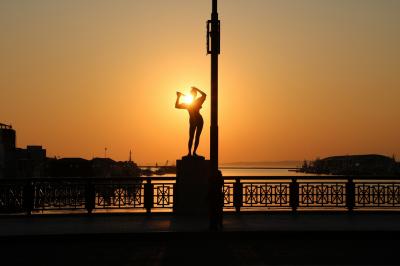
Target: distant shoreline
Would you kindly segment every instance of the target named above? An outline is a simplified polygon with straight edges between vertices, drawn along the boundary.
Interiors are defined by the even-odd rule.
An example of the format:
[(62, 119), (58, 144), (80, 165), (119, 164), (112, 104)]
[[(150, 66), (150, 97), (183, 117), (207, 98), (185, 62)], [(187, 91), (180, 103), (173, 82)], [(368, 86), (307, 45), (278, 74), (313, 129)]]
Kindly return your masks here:
[(303, 161), (292, 160), (288, 160), (286, 161), (271, 161), (249, 162), (240, 162), (222, 163), (220, 164), (220, 168), (231, 167), (244, 168), (250, 168), (271, 169), (296, 169), (301, 168)]

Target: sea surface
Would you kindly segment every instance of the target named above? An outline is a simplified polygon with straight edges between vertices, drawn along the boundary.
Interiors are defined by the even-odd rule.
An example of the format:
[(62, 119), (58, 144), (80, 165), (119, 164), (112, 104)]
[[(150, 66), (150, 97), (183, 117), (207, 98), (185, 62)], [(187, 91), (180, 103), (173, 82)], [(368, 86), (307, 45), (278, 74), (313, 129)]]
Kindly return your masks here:
[(282, 176), (286, 177), (295, 176), (315, 176), (315, 174), (308, 174), (297, 172), (292, 169), (286, 169), (282, 168), (278, 169), (266, 168), (252, 168), (243, 167), (239, 168), (222, 168), (220, 169), (224, 177), (225, 176)]
[[(291, 168), (279, 168), (279, 169), (271, 167), (266, 168), (258, 167), (221, 167), (220, 169), (224, 177), (233, 176), (233, 177), (238, 176), (236, 177), (243, 176), (279, 176), (286, 177), (307, 176), (314, 176), (317, 174), (309, 174), (298, 172)], [(160, 176), (154, 175), (154, 177), (175, 177), (175, 174), (168, 174)]]

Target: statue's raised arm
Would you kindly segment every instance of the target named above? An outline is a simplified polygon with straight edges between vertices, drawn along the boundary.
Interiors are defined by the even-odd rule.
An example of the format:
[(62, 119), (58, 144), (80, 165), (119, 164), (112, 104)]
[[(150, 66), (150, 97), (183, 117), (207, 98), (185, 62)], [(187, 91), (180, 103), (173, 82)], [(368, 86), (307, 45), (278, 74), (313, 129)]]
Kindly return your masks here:
[(183, 94), (179, 92), (177, 92), (177, 100), (176, 98), (175, 108), (180, 109), (186, 109), (188, 108), (187, 104), (181, 103), (180, 102), (180, 97), (184, 95)]
[(201, 94), (201, 95), (198, 99), (198, 101), (201, 103), (199, 104), (203, 104), (206, 99), (207, 94), (205, 93), (201, 90), (196, 87), (192, 87), (192, 91), (193, 90)]

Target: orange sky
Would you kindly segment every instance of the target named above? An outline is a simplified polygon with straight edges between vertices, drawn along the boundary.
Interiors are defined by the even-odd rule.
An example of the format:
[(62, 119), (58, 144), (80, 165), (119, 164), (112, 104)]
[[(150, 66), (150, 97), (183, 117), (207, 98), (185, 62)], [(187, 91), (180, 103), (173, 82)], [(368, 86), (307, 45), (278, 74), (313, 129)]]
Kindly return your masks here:
[[(0, 6), (0, 122), (12, 123), (18, 134), (18, 146), (22, 147), (31, 144), (42, 144), (51, 156), (90, 158), (103, 155), (106, 146), (110, 157), (120, 160), (127, 160), (131, 148), (135, 162), (144, 163), (173, 161), (186, 153), (188, 129), (188, 115), (186, 111), (174, 109), (175, 90), (188, 91), (193, 84), (209, 93), (210, 63), (205, 50), (205, 22), (210, 16), (210, 0), (187, 1), (183, 0), (109, 1), (58, 1), (48, 0), (26, 1), (2, 0)], [(377, 153), (400, 156), (400, 106), (400, 1), (314, 0), (226, 0), (220, 2), (220, 15), (222, 22), (222, 53), (220, 57), (220, 162), (253, 161), (300, 160), (339, 154)], [(209, 146), (209, 120), (210, 105), (209, 97), (201, 111), (206, 121), (198, 153), (208, 156)]]

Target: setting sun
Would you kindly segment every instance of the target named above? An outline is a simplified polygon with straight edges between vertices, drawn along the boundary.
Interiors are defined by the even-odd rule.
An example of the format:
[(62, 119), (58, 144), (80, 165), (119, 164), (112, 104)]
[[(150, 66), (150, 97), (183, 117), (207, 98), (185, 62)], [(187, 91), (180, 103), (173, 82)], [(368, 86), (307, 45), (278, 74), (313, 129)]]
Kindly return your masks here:
[(183, 95), (181, 99), (182, 103), (189, 104), (191, 104), (193, 101), (193, 96), (189, 95)]

